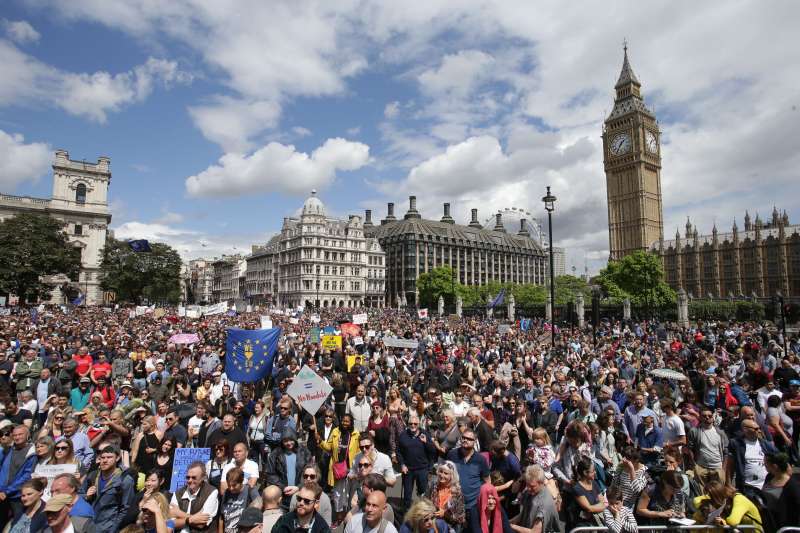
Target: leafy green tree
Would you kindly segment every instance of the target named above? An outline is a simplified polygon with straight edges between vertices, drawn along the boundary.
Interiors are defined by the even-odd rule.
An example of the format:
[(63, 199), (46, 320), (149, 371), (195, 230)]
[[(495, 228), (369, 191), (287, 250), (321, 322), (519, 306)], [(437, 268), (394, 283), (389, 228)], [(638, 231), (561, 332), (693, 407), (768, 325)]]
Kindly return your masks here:
[(17, 294), (21, 302), (48, 299), (54, 286), (45, 281), (43, 277), (59, 274), (63, 274), (73, 280), (77, 279), (81, 265), (80, 249), (70, 242), (64, 230), (66, 224), (48, 215), (28, 213), (22, 213), (0, 222), (0, 292)]
[(586, 281), (578, 277), (570, 275), (562, 275), (555, 278), (555, 295), (556, 305), (565, 305), (569, 302), (575, 302), (579, 293), (583, 294), (585, 302), (591, 302), (591, 290)]
[(611, 261), (606, 268), (601, 271), (597, 278), (599, 284), (611, 298), (618, 299), (630, 298), (632, 304), (639, 306), (647, 305), (657, 307), (668, 305), (675, 302), (676, 296), (675, 292), (666, 284), (664, 271), (659, 257), (655, 254), (643, 251), (638, 251), (617, 261)]
[(419, 291), (421, 307), (428, 307), (435, 308), (438, 304), (439, 296), (443, 296), (446, 303), (451, 304), (455, 303), (456, 284), (457, 286), (452, 268), (448, 266), (432, 268), (429, 272), (420, 274), (417, 281), (417, 287)]
[(151, 302), (177, 303), (180, 297), (180, 278), (181, 260), (178, 252), (168, 245), (161, 243), (150, 243), (152, 252), (134, 252), (126, 242), (109, 238), (104, 248), (101, 268), (105, 276), (101, 285), (104, 290), (116, 292), (118, 301), (129, 301), (139, 304), (145, 299)]

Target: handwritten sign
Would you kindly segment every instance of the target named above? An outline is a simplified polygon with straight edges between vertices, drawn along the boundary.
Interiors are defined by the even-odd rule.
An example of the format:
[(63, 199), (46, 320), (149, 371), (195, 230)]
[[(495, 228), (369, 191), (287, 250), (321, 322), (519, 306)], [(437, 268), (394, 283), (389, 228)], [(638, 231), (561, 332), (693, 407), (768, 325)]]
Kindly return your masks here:
[(319, 343), (321, 340), (321, 332), (320, 328), (316, 327), (312, 327), (310, 330), (309, 335), (309, 341), (312, 343)]
[(273, 324), (271, 318), (272, 317), (266, 316), (268, 315), (264, 315), (260, 317), (261, 327), (261, 329), (271, 329), (273, 328)]
[(353, 338), (353, 343), (355, 346), (359, 346), (364, 344), (363, 338), (360, 336), (358, 336)]
[(210, 460), (210, 448), (179, 448), (175, 450), (173, 464), (173, 469), (170, 484), (170, 492), (174, 492), (186, 485), (186, 474), (190, 465), (196, 461), (201, 461), (205, 463)]
[(352, 323), (355, 324), (366, 324), (368, 319), (367, 313), (362, 313), (360, 314), (353, 314)]
[(346, 357), (347, 369), (349, 373), (355, 365), (364, 366), (364, 356), (359, 354), (353, 354)]
[(291, 397), (304, 409), (308, 412), (313, 415), (317, 413), (332, 391), (332, 387), (309, 367), (305, 364), (287, 389), (287, 393)]
[(322, 335), (322, 345), (323, 349), (334, 350), (341, 350), (342, 346), (342, 337), (337, 335)]

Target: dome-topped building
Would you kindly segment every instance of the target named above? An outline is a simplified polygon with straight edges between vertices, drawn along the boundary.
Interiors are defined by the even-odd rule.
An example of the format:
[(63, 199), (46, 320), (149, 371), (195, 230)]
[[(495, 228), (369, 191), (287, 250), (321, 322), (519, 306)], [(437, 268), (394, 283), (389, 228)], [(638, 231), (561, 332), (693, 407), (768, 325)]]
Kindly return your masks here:
[[(262, 249), (255, 250), (248, 260), (248, 272), (252, 263), (254, 273), (260, 268), (270, 280), (260, 284), (254, 278), (250, 297), (289, 308), (301, 307), (311, 309), (335, 307), (384, 307), (385, 256), (377, 240), (364, 235), (364, 223), (359, 215), (350, 215), (346, 220), (328, 216), (324, 204), (317, 195), (317, 190), (312, 190), (310, 195), (304, 202), (299, 216), (285, 218), (280, 234)], [(260, 294), (256, 291), (268, 288), (270, 294)], [(261, 268), (255, 264), (260, 261), (265, 264)]]
[(305, 216), (310, 215), (325, 216), (325, 207), (323, 203), (317, 196), (317, 192), (314, 188), (311, 192), (311, 196), (306, 199), (303, 205), (302, 215)]

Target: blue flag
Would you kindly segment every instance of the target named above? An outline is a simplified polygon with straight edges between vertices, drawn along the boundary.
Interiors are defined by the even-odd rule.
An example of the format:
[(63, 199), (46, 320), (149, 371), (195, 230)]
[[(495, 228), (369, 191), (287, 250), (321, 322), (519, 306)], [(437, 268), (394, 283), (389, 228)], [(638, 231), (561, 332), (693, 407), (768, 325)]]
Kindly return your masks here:
[(83, 294), (79, 294), (79, 296), (73, 300), (72, 301), (71, 303), (74, 305), (79, 306), (77, 305), (82, 305), (85, 299), (85, 297)]
[(228, 328), (227, 333), (225, 364), (225, 371), (228, 378), (236, 382), (254, 382), (262, 379), (271, 374), (274, 357), (277, 350), (279, 338), (281, 334), (281, 328), (250, 330)]
[(493, 308), (499, 305), (502, 305), (504, 301), (505, 289), (504, 287), (498, 294), (495, 298), (488, 306), (489, 308)]
[(133, 251), (138, 253), (141, 252), (152, 252), (150, 245), (148, 240), (144, 239), (140, 239), (138, 240), (132, 240), (128, 241), (129, 246)]

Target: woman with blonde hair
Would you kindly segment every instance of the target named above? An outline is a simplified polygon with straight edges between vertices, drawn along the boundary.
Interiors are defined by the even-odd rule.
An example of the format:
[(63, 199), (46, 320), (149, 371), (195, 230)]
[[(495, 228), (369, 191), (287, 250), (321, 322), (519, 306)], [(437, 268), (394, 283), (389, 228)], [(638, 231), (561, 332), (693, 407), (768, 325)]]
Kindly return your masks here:
[(388, 391), (387, 402), (387, 412), (395, 409), (399, 412), (403, 412), (406, 410), (406, 406), (400, 394), (400, 392), (397, 386), (393, 385)]
[(435, 518), (444, 520), (451, 527), (457, 530), (465, 524), (465, 505), (458, 472), (455, 464), (451, 461), (445, 461), (437, 466), (436, 476), (430, 476), (425, 496), (436, 505)]
[(755, 504), (733, 487), (717, 480), (705, 482), (705, 494), (694, 498), (694, 505), (697, 510), (694, 519), (699, 523), (707, 523), (709, 512), (723, 507), (722, 514), (714, 519), (713, 524), (721, 526), (731, 526), (748, 525), (753, 526), (759, 533), (763, 532), (762, 519), (759, 511)]
[(139, 506), (140, 512), (139, 520), (145, 531), (154, 531), (157, 533), (170, 532), (174, 531), (166, 525), (170, 516), (169, 507), (166, 497), (160, 492), (156, 492), (143, 499)]
[(62, 426), (66, 416), (65, 412), (61, 409), (55, 408), (51, 410), (45, 423), (39, 432), (38, 437), (50, 436), (54, 441), (63, 436), (63, 431)]
[(399, 533), (447, 533), (450, 529), (447, 523), (436, 516), (437, 511), (433, 502), (427, 499), (419, 499), (411, 505), (404, 518), (404, 522), (399, 529)]

